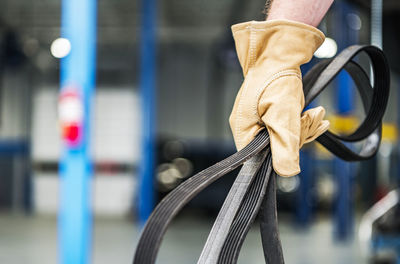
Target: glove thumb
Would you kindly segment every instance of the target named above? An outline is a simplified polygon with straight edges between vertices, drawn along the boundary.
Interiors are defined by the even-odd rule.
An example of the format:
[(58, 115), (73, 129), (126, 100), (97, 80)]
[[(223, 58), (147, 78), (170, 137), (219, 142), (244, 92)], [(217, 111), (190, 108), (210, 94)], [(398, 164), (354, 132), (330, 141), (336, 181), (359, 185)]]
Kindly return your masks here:
[(301, 121), (300, 145), (300, 148), (305, 144), (310, 142), (314, 140), (322, 134), (329, 129), (330, 124), (328, 120), (323, 120), (325, 113), (325, 109), (319, 105), (318, 107), (310, 109), (306, 111), (302, 114)]

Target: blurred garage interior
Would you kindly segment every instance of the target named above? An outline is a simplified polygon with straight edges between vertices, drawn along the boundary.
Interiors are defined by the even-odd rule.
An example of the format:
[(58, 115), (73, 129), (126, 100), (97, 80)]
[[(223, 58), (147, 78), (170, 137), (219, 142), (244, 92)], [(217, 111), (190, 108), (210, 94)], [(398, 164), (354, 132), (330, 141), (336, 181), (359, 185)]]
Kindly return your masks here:
[[(400, 121), (398, 113), (400, 74), (400, 2), (396, 0), (336, 0), (319, 27), (329, 39), (309, 63), (302, 67), (303, 74), (322, 59), (332, 57), (348, 46), (355, 44), (373, 44), (383, 48), (391, 68), (391, 94), (383, 125), (383, 140), (376, 158), (351, 164), (340, 160), (315, 143), (303, 147), (301, 155), (302, 173), (294, 178), (278, 178), (278, 204), (282, 242), (287, 263), (400, 263), (400, 210), (397, 191), (400, 180), (398, 128)], [(62, 36), (62, 3), (58, 0), (0, 0), (0, 263), (57, 263), (61, 261), (58, 247), (60, 198), (60, 161), (63, 157), (63, 144), (58, 110), (60, 97), (60, 56), (56, 41)], [(187, 178), (235, 152), (235, 148), (229, 126), (228, 119), (237, 92), (243, 79), (230, 28), (235, 23), (263, 19), (264, 0), (195, 0), (189, 1), (165, 0), (155, 2), (155, 77), (154, 114), (149, 122), (154, 124), (155, 163), (153, 169), (155, 203)], [(90, 153), (93, 172), (89, 197), (93, 216), (93, 227), (89, 254), (92, 263), (131, 263), (141, 229), (137, 207), (141, 190), (139, 182), (140, 167), (143, 160), (141, 146), (145, 114), (141, 99), (141, 67), (143, 6), (145, 1), (97, 0), (96, 81), (91, 107)], [(216, 215), (235, 177), (236, 170), (205, 191), (188, 205), (169, 231), (162, 245), (158, 263), (195, 263)], [(324, 106), (333, 130), (342, 133), (350, 133), (365, 116), (360, 99), (351, 80), (343, 72), (314, 104)], [(245, 243), (238, 263), (264, 263), (258, 228), (255, 224)], [(385, 213), (373, 220), (373, 235), (363, 240), (363, 220), (375, 212), (370, 209), (386, 200)], [(358, 59), (369, 73), (368, 60), (361, 55)]]

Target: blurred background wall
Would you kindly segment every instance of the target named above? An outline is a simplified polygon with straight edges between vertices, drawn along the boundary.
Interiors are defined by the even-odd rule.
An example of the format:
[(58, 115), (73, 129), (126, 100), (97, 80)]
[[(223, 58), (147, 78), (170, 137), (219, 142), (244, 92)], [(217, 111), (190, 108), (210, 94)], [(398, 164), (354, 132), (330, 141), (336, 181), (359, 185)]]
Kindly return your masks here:
[[(57, 208), (58, 194), (57, 168), (61, 146), (57, 111), (59, 76), (59, 59), (53, 57), (50, 51), (51, 43), (60, 36), (61, 1), (1, 1), (0, 27), (2, 48), (1, 76), (2, 84), (1, 108), (2, 124), (0, 137), (4, 143), (15, 142), (4, 159), (13, 159), (13, 164), (6, 162), (3, 168), (11, 171), (4, 176), (4, 208), (35, 208), (36, 212), (55, 213)], [(232, 142), (227, 119), (241, 78), (233, 48), (229, 24), (250, 19), (261, 19), (262, 1), (217, 1), (195, 1), (191, 2), (173, 1), (161, 1), (159, 6), (157, 26), (157, 57), (159, 77), (157, 84), (157, 134), (163, 137), (171, 137), (183, 139), (222, 139)], [(94, 100), (93, 155), (97, 170), (94, 180), (95, 190), (94, 209), (100, 213), (127, 213), (132, 206), (136, 181), (134, 176), (139, 158), (140, 109), (138, 98), (138, 56), (140, 13), (137, 1), (119, 1), (100, 1), (98, 6), (97, 75), (97, 90)], [(232, 70), (223, 70), (223, 75), (228, 75), (225, 81), (216, 80), (215, 72), (221, 72), (221, 61), (226, 58)], [(25, 159), (21, 161), (20, 151), (25, 151)], [(110, 179), (115, 189), (109, 188)], [(219, 54), (221, 50), (227, 54)]]
[[(51, 43), (60, 36), (60, 1), (1, 0), (0, 20), (1, 52), (1, 112), (0, 137), (5, 149), (0, 162), (7, 173), (3, 173), (3, 190), (0, 202), (4, 208), (34, 208), (39, 212), (55, 213), (57, 206), (58, 188), (57, 167), (61, 148), (57, 118), (57, 109), (59, 74), (59, 59), (53, 57), (50, 51)], [(232, 145), (232, 141), (228, 123), (228, 117), (242, 79), (240, 67), (237, 61), (229, 25), (244, 21), (262, 19), (263, 0), (245, 1), (234, 0), (212, 1), (168, 1), (159, 1), (157, 21), (157, 120), (155, 120), (159, 139), (223, 140)], [(96, 212), (125, 214), (132, 208), (135, 194), (136, 179), (135, 174), (139, 163), (140, 115), (138, 88), (139, 31), (141, 14), (138, 2), (125, 0), (111, 1), (104, 0), (98, 2), (97, 79), (97, 90), (94, 100), (93, 155), (96, 168), (94, 205)], [(346, 43), (338, 43), (339, 50), (352, 41), (362, 44), (370, 43), (370, 1), (350, 1), (351, 10), (343, 16), (346, 21), (340, 21), (338, 7), (333, 6), (320, 27), (327, 36)], [(384, 46), (395, 74), (398, 67), (398, 38), (396, 32), (396, 16), (399, 6), (396, 1), (384, 1)], [(391, 102), (385, 119), (390, 123), (397, 123), (397, 89), (392, 89)], [(320, 99), (330, 114), (335, 114), (334, 88)], [(362, 118), (362, 110), (357, 98), (354, 107), (356, 115)], [(111, 180), (114, 189), (101, 187), (109, 185)], [(397, 78), (391, 84), (397, 87)], [(357, 37), (348, 36), (353, 32)]]

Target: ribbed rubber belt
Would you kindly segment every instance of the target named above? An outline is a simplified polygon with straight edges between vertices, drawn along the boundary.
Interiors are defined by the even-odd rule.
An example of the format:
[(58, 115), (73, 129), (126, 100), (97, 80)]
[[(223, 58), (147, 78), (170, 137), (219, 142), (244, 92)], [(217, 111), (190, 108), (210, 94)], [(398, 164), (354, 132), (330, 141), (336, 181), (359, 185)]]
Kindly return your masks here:
[[(168, 194), (157, 206), (149, 218), (142, 232), (134, 257), (133, 264), (150, 264), (155, 263), (158, 251), (163, 237), (171, 221), (181, 209), (201, 191), (218, 179), (239, 166), (243, 165), (234, 183), (231, 188), (214, 224), (198, 261), (199, 264), (225, 263), (229, 264), (236, 263), (238, 258), (241, 247), (253, 221), (258, 214), (260, 221), (260, 228), (265, 261), (270, 264), (284, 263), (277, 221), (275, 173), (272, 168), (268, 133), (263, 129), (250, 144), (240, 151), (191, 177)], [(321, 93), (342, 69), (346, 70), (352, 78), (359, 92), (366, 114), (365, 119), (355, 131), (349, 135), (338, 135), (327, 131), (316, 140), (335, 155), (347, 161), (356, 161), (368, 159), (375, 155), (379, 147), (381, 139), (381, 123), (388, 101), (390, 81), (389, 69), (385, 56), (381, 50), (373, 46), (351, 46), (344, 50), (333, 59), (322, 61), (313, 67), (303, 79), (303, 86), (306, 106)], [(372, 87), (368, 76), (358, 63), (351, 59), (362, 51), (369, 57), (373, 75), (373, 83)], [(356, 152), (342, 142), (362, 142), (360, 151)]]

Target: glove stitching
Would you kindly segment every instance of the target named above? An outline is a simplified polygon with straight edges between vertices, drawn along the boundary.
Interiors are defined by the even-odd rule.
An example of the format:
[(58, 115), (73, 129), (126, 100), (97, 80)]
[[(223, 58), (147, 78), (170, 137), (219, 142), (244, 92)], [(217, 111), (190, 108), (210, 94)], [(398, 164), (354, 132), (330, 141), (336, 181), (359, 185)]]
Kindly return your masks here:
[(249, 68), (253, 67), (255, 63), (256, 59), (255, 53), (255, 49), (256, 37), (255, 32), (251, 26), (250, 29), (250, 57)]
[[(257, 22), (252, 20), (252, 24), (243, 28), (233, 29), (232, 32), (234, 33), (245, 30), (263, 31), (267, 31), (269, 29), (276, 27), (281, 27), (282, 25), (267, 25), (267, 28), (258, 28), (254, 26), (256, 26), (253, 22)], [(319, 32), (316, 32), (307, 28), (302, 27), (301, 29), (311, 33), (319, 38), (322, 42), (324, 41), (324, 37), (321, 36)], [(283, 25), (285, 26), (290, 26), (296, 28), (297, 28), (296, 25), (288, 24)], [(261, 25), (264, 27), (265, 27), (265, 25)], [(318, 30), (317, 28), (316, 30)]]
[[(324, 38), (323, 38), (318, 34), (315, 32), (311, 30), (305, 29), (301, 29), (303, 30), (311, 33), (316, 36), (322, 41), (324, 41)], [(261, 31), (265, 32), (269, 30), (267, 29), (251, 28), (252, 31)], [(269, 28), (269, 29), (274, 27), (276, 26), (272, 26), (270, 27)], [(241, 29), (237, 31), (245, 30), (246, 29)]]
[[(237, 133), (237, 134), (241, 135), (242, 133), (240, 124), (241, 124), (240, 120), (242, 120), (242, 114), (243, 104), (243, 100), (242, 100), (244, 95), (247, 91), (249, 89), (247, 89), (249, 82), (247, 78), (245, 80), (244, 88), (243, 86), (243, 91), (240, 96), (240, 98), (238, 104), (238, 116), (236, 119), (235, 129)], [(241, 145), (243, 136), (239, 136), (240, 140), (241, 141), (237, 142), (237, 145)], [(251, 69), (248, 73), (249, 77), (252, 74)]]
[(273, 75), (268, 79), (264, 82), (264, 85), (260, 86), (256, 94), (256, 101), (257, 103), (253, 106), (254, 108), (254, 113), (257, 117), (260, 123), (261, 122), (262, 124), (261, 116), (258, 110), (258, 107), (260, 99), (262, 94), (274, 81), (279, 79), (282, 77), (293, 76), (298, 77), (301, 81), (301, 74), (297, 71), (299, 70), (292, 69), (288, 69), (290, 70), (286, 70), (278, 72)]

